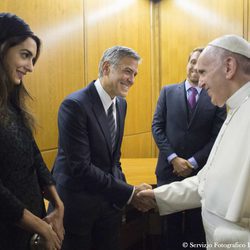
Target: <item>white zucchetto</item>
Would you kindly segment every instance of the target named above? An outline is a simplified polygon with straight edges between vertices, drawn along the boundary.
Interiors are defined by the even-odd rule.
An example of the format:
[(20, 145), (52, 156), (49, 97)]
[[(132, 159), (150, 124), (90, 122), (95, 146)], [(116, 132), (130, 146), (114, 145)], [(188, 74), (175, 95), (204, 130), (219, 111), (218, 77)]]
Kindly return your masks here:
[(248, 58), (250, 58), (250, 44), (248, 41), (237, 35), (224, 35), (210, 42), (208, 45), (222, 48), (232, 52), (235, 53), (242, 55)]

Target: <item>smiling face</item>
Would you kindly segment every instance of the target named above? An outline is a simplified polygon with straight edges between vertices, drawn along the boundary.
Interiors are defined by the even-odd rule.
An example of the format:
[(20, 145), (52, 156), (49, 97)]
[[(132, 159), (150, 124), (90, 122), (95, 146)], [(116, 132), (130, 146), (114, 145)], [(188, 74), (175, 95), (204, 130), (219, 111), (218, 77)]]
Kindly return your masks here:
[(138, 60), (135, 59), (131, 57), (124, 57), (119, 61), (118, 65), (111, 65), (108, 61), (103, 63), (103, 74), (102, 83), (103, 87), (108, 94), (109, 94), (112, 99), (116, 96), (126, 97), (130, 88), (133, 84), (136, 76), (138, 72)]
[(191, 85), (197, 86), (199, 81), (199, 75), (197, 69), (197, 62), (200, 55), (200, 52), (198, 51), (196, 51), (191, 54), (193, 55), (191, 55), (187, 65), (187, 78)]
[(20, 84), (27, 72), (32, 72), (33, 70), (33, 62), (37, 52), (37, 45), (35, 41), (31, 38), (27, 38), (26, 40), (19, 44), (10, 48), (8, 50), (4, 59), (4, 63), (6, 68), (9, 79), (16, 85)]

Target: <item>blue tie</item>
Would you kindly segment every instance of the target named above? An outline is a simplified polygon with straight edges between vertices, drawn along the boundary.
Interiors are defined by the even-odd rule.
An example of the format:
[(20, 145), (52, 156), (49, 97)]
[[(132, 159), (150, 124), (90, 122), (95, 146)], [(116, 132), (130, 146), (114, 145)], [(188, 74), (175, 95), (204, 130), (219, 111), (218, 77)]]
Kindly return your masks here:
[(113, 113), (114, 104), (113, 101), (108, 110), (107, 118), (108, 116), (108, 123), (110, 131), (111, 139), (112, 151), (114, 152), (115, 147), (116, 135), (116, 130), (115, 121)]

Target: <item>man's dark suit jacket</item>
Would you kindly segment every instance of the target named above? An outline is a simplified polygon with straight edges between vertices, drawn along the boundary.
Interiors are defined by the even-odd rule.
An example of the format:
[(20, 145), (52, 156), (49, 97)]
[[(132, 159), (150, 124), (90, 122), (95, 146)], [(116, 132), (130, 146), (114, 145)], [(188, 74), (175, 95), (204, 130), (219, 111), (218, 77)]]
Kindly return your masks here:
[[(63, 101), (60, 107), (58, 116), (59, 140), (58, 154), (53, 169), (53, 175), (57, 183), (74, 193), (81, 193), (101, 196), (115, 206), (121, 208), (126, 204), (132, 193), (133, 187), (127, 184), (121, 168), (120, 159), (120, 151), (124, 129), (124, 122), (126, 114), (126, 102), (123, 98), (117, 97), (116, 107), (117, 115), (117, 146), (115, 152), (112, 154), (111, 144), (111, 140), (106, 113), (93, 81), (85, 88), (71, 94)], [(88, 204), (82, 204), (82, 206), (88, 206)], [(80, 206), (80, 204), (75, 204), (75, 206)]]
[(205, 90), (201, 91), (196, 107), (191, 116), (189, 114), (185, 86), (185, 82), (181, 82), (183, 83), (166, 86), (162, 88), (158, 101), (152, 124), (152, 130), (155, 141), (159, 149), (159, 155), (156, 170), (157, 177), (166, 184), (174, 181), (178, 181), (183, 179), (182, 177), (178, 177), (173, 173), (173, 166), (169, 163), (167, 158), (173, 153), (175, 153), (180, 157), (187, 159), (193, 156), (199, 165), (199, 170), (193, 171), (193, 175), (197, 173), (205, 164), (218, 133), (226, 117), (226, 111), (225, 107), (221, 108), (214, 106)]

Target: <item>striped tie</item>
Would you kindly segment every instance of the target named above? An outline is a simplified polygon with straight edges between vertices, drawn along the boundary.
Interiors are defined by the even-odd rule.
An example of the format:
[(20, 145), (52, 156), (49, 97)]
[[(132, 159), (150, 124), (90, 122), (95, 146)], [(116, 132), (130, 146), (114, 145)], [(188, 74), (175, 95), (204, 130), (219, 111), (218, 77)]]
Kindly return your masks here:
[(108, 123), (110, 131), (111, 138), (112, 150), (114, 152), (115, 145), (116, 135), (116, 130), (115, 121), (113, 113), (114, 104), (113, 101), (108, 110), (107, 118), (108, 116)]

